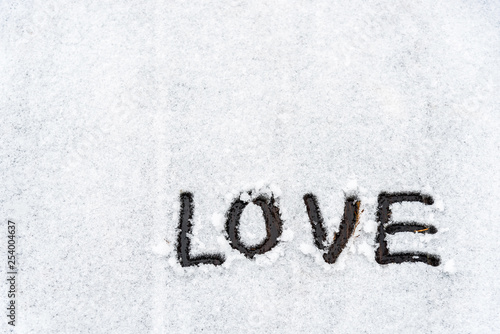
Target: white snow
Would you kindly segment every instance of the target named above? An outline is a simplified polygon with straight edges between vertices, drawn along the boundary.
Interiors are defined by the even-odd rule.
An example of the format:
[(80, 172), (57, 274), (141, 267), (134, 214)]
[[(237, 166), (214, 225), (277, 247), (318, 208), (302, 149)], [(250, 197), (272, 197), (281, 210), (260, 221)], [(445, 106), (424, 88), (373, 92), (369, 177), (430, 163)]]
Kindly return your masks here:
[[(18, 221), (18, 333), (496, 333), (500, 327), (500, 281), (498, 277), (500, 222), (499, 132), (500, 80), (500, 2), (491, 0), (355, 1), (84, 1), (0, 1), (0, 204), (2, 273), (6, 275), (6, 219)], [(236, 198), (250, 202), (259, 195), (274, 196), (282, 214), (283, 232), (276, 248), (251, 260), (230, 246), (225, 234), (226, 212)], [(421, 263), (379, 265), (375, 260), (378, 195), (382, 192), (419, 191), (434, 197), (434, 204), (408, 203), (392, 205), (392, 221), (413, 221), (436, 226), (437, 234), (399, 233), (387, 237), (390, 252), (425, 252), (438, 255), (443, 262), (437, 268)], [(330, 244), (343, 216), (345, 196), (356, 195), (361, 200), (359, 226), (335, 264), (327, 264), (315, 245), (303, 198), (309, 192), (317, 196)], [(194, 207), (191, 256), (218, 253), (227, 259), (222, 266), (180, 267), (176, 246), (181, 192), (193, 193)], [(254, 245), (266, 234), (261, 209), (249, 202), (241, 218), (242, 239)], [(10, 331), (4, 314), (0, 332)], [(6, 297), (6, 283), (0, 293)]]

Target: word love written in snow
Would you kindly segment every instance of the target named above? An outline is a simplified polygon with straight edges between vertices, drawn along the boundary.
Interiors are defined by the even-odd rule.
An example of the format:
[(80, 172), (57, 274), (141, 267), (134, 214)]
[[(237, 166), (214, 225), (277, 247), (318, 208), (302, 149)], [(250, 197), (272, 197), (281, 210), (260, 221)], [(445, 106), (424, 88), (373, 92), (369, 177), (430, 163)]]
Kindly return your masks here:
[[(402, 232), (428, 233), (433, 234), (438, 231), (434, 226), (410, 222), (391, 222), (391, 205), (395, 203), (408, 202), (419, 202), (429, 206), (435, 202), (431, 196), (413, 192), (405, 193), (383, 193), (378, 195), (378, 207), (377, 214), (378, 224), (376, 238), (378, 247), (375, 251), (375, 260), (380, 264), (412, 262), (421, 262), (433, 266), (437, 266), (441, 263), (438, 256), (426, 253), (414, 252), (391, 253), (387, 246), (386, 235)], [(250, 259), (269, 251), (279, 243), (279, 238), (282, 232), (282, 222), (280, 212), (273, 196), (269, 197), (262, 195), (251, 201), (262, 209), (267, 234), (263, 241), (257, 245), (249, 246), (242, 242), (239, 232), (240, 220), (244, 209), (250, 203), (237, 199), (233, 202), (226, 215), (227, 219), (225, 224), (226, 236), (232, 248), (236, 249)], [(345, 200), (344, 214), (339, 227), (339, 231), (335, 234), (331, 244), (327, 244), (327, 235), (317, 199), (313, 194), (306, 194), (303, 198), (312, 228), (312, 233), (316, 247), (324, 252), (323, 257), (327, 263), (333, 264), (337, 259), (353, 234), (359, 220), (359, 214), (360, 202), (355, 196), (349, 197)], [(180, 211), (179, 232), (177, 242), (177, 253), (181, 266), (186, 267), (203, 264), (220, 265), (226, 260), (222, 254), (204, 254), (196, 256), (190, 256), (190, 236), (192, 232), (192, 222), (194, 210), (193, 195), (187, 191), (180, 194), (181, 207)]]

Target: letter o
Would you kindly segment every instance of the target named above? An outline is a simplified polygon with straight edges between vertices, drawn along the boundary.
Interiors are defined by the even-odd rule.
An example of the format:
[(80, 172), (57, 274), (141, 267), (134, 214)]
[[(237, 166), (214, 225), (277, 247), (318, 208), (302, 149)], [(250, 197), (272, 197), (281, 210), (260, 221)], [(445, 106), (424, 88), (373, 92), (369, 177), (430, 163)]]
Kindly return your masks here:
[(231, 247), (243, 253), (246, 257), (251, 259), (258, 254), (263, 254), (275, 247), (278, 243), (278, 239), (282, 232), (282, 222), (279, 210), (275, 203), (274, 197), (268, 198), (261, 196), (253, 200), (253, 204), (260, 206), (262, 211), (266, 227), (266, 236), (262, 242), (256, 245), (248, 246), (243, 243), (239, 234), (239, 229), (242, 212), (248, 204), (248, 202), (244, 202), (239, 199), (235, 200), (228, 211), (227, 216), (226, 227), (227, 237), (230, 243)]

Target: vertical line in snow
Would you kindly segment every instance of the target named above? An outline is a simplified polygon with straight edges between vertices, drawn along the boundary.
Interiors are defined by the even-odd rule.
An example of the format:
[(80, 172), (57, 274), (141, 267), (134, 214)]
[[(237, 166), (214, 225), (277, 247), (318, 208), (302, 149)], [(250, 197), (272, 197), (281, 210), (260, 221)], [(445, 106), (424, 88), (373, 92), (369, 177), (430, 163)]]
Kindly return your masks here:
[[(152, 49), (154, 53), (152, 58), (154, 62), (152, 68), (156, 69), (153, 75), (155, 87), (155, 101), (157, 101), (154, 112), (154, 122), (153, 129), (155, 137), (155, 168), (154, 179), (155, 203), (153, 217), (153, 226), (151, 238), (152, 247), (157, 246), (157, 243), (164, 241), (165, 233), (165, 224), (169, 223), (168, 211), (166, 205), (166, 192), (168, 188), (166, 186), (166, 172), (170, 165), (171, 153), (169, 148), (166, 144), (166, 126), (169, 112), (168, 107), (159, 109), (159, 106), (165, 106), (167, 101), (165, 94), (160, 91), (164, 86), (163, 76), (159, 74), (161, 61), (161, 44), (164, 39), (162, 25), (162, 13), (161, 8), (162, 2), (157, 0), (153, 7), (154, 15), (152, 31), (152, 38), (153, 42)], [(164, 310), (164, 300), (168, 298), (167, 294), (165, 273), (163, 264), (166, 260), (166, 258), (153, 255), (152, 274), (152, 302), (151, 317), (152, 333), (165, 333)]]

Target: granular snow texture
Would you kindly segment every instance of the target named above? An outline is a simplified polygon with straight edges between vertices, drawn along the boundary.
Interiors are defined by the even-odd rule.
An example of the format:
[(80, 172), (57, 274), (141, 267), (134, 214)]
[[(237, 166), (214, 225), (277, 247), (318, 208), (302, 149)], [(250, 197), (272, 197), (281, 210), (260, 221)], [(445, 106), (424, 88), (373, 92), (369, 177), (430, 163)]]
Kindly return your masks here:
[[(17, 223), (17, 326), (8, 326), (7, 310), (1, 313), (1, 332), (29, 333), (496, 333), (500, 327), (500, 141), (500, 2), (492, 0), (354, 1), (0, 1), (0, 114), (0, 212), (2, 249), (2, 310), (7, 306), (7, 219)], [(259, 193), (276, 198), (284, 228), (277, 246), (250, 259), (231, 247), (225, 233), (226, 213), (237, 197), (246, 203)], [(432, 196), (434, 204), (402, 203), (391, 205), (393, 222), (411, 221), (437, 227), (437, 234), (401, 233), (386, 236), (390, 252), (421, 252), (437, 255), (442, 263), (435, 267), (424, 263), (380, 264), (375, 261), (378, 196), (382, 192), (416, 192)], [(361, 201), (358, 227), (335, 263), (327, 264), (315, 244), (303, 196), (309, 193), (316, 195), (330, 244), (342, 218), (346, 197), (355, 195)], [(192, 255), (221, 254), (226, 258), (223, 265), (180, 266), (177, 253), (180, 193), (193, 193), (194, 209), (190, 237)], [(241, 217), (240, 236), (246, 245), (256, 245), (267, 235), (261, 209), (249, 202)]]

